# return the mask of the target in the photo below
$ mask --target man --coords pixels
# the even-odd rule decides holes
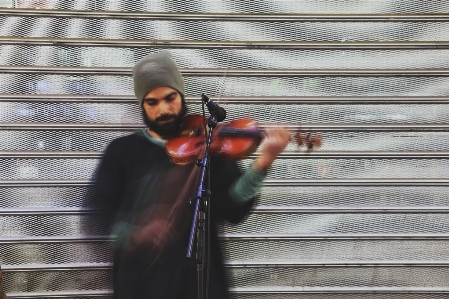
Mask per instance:
[[[147,127],[131,135],[113,140],[107,148],[95,176],[96,183],[93,192],[93,204],[106,211],[104,215],[117,239],[114,257],[114,298],[197,298],[197,275],[195,249],[190,260],[186,258],[192,215],[188,199],[196,193],[200,168],[194,163],[182,166],[171,163],[164,149],[166,140],[176,136],[187,111],[183,77],[168,51],[149,55],[138,62],[133,69],[134,90],[142,110],[144,121]],[[272,129],[266,131],[260,155],[254,162],[251,168],[242,175],[235,161],[219,156],[212,156],[210,162],[211,167],[210,234],[209,299],[228,298],[227,281],[217,234],[216,223],[225,220],[238,224],[250,210],[256,193],[262,184],[267,171],[280,152],[284,150],[291,137],[286,129]]]

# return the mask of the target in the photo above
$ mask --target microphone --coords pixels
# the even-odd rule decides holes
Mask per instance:
[[[217,118],[217,122],[220,122],[226,119],[226,110],[211,100],[204,94],[202,94],[202,99],[208,108],[209,113]]]

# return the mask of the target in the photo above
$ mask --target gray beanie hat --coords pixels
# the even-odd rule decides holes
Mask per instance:
[[[164,51],[159,53],[149,54],[136,63],[133,69],[134,91],[140,105],[141,105],[146,94],[153,89],[164,86],[170,87],[178,91],[184,99],[185,89],[184,80],[178,67],[169,52]]]

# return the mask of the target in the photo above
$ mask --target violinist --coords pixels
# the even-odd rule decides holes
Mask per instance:
[[[195,259],[185,259],[192,216],[188,199],[195,194],[200,168],[193,163],[182,165],[172,163],[165,149],[166,141],[176,137],[187,111],[184,82],[179,69],[169,52],[164,51],[144,57],[132,68],[135,94],[140,105],[146,127],[128,136],[117,138],[109,144],[95,175],[95,183],[90,204],[105,210],[104,216],[116,238],[113,271],[114,298],[126,299],[133,298],[197,298],[197,272]],[[234,160],[221,155],[212,155],[210,162],[211,167],[210,232],[208,296],[215,299],[228,298],[227,281],[216,226],[220,221],[239,222],[251,211],[255,195],[262,185],[268,170],[279,154],[284,150],[290,139],[289,131],[281,128],[265,130],[265,137],[262,142],[260,154],[246,172],[242,174]]]

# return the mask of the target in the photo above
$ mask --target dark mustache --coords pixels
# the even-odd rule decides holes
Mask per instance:
[[[176,119],[176,115],[174,114],[166,114],[168,115],[163,115],[159,117],[156,118],[156,121],[163,121],[167,120]]]

